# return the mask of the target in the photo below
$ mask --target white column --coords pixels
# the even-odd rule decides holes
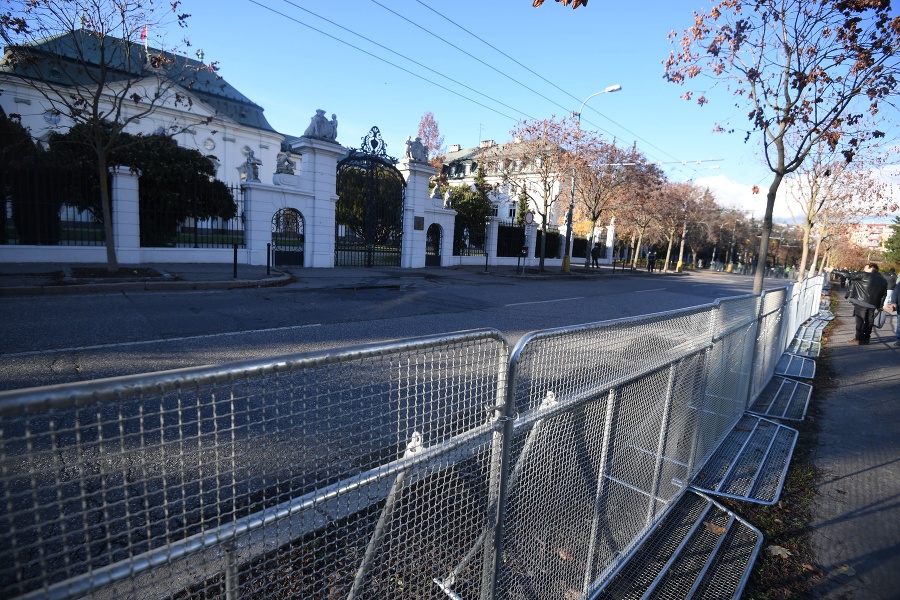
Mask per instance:
[[[139,187],[140,171],[133,172],[129,167],[119,166],[108,168],[112,176],[111,197],[110,201],[112,206],[114,243],[118,262],[122,264],[136,264],[141,262],[140,251]]]
[[[302,137],[291,145],[291,152],[302,155],[300,178],[300,191],[313,195],[313,206],[308,215],[304,213],[305,240],[304,259],[304,267],[329,268],[334,267],[336,204],[338,198],[336,191],[336,171],[338,158],[346,154],[347,150],[338,143]]]
[[[426,163],[403,158],[398,162],[397,167],[406,181],[406,191],[403,218],[403,230],[401,256],[401,268],[421,268],[425,266],[426,235],[428,224],[426,217],[426,211],[431,208],[434,199],[430,199],[428,186],[430,178],[437,173],[437,169]]]
[[[615,240],[615,219],[614,217],[606,228],[607,230],[606,242],[605,257],[600,261],[606,264],[611,264],[613,257],[613,252]]]

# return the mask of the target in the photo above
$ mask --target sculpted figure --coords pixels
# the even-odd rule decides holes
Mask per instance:
[[[452,193],[449,187],[444,194],[444,203],[443,208],[448,209],[452,207]]]
[[[259,167],[262,163],[261,159],[256,158],[253,149],[247,151],[248,152],[246,161],[238,167],[238,168],[242,181],[253,182],[259,182]]]
[[[427,162],[427,147],[421,142],[421,138],[417,137],[413,141],[409,135],[406,140],[406,145],[405,156],[413,161],[422,162]]]
[[[332,119],[330,122],[325,115],[325,111],[321,109],[317,109],[315,114],[311,119],[311,123],[307,128],[303,135],[306,137],[321,139],[329,141],[334,141],[336,137],[337,122],[336,115],[332,114]]]
[[[293,175],[296,167],[296,162],[292,160],[289,153],[281,153],[278,157],[276,165],[276,174],[286,174]]]

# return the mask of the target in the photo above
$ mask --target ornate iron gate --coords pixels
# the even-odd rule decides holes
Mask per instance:
[[[426,251],[425,266],[441,266],[442,227],[434,222],[429,227],[426,233]]]
[[[394,165],[396,159],[387,155],[384,143],[376,126],[364,137],[360,150],[351,150],[349,155],[337,164],[337,192],[339,199],[336,206],[335,255],[335,266],[400,266],[403,216],[406,183],[401,173]]]
[[[272,239],[273,265],[296,265],[303,266],[304,262],[303,248],[304,244],[304,220],[302,214],[294,208],[281,208],[272,217]]]

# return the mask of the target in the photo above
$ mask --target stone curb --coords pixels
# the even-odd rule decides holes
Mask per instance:
[[[238,279],[223,281],[175,281],[170,274],[163,274],[171,280],[165,281],[146,281],[103,283],[73,283],[61,285],[47,285],[0,288],[0,296],[14,296],[41,295],[50,296],[85,293],[110,292],[218,290],[276,286],[291,280],[291,275],[284,273],[277,276],[265,279],[255,280],[242,280]]]

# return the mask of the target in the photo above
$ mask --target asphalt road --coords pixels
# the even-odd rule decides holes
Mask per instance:
[[[500,330],[513,345],[525,332],[685,308],[751,292],[753,278],[719,273],[699,272],[679,275],[610,277],[580,280],[540,280],[497,277],[461,278],[451,273],[447,277],[422,280],[414,285],[372,289],[305,289],[296,285],[223,291],[135,292],[99,293],[53,297],[3,297],[4,324],[0,342],[0,389],[15,389],[324,349],[355,344],[486,327]],[[767,287],[782,287],[787,280],[767,280]]]

